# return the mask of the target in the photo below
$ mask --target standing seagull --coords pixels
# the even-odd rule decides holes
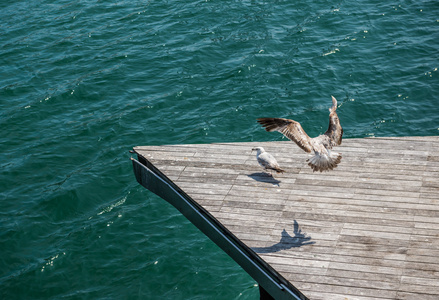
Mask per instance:
[[[329,111],[329,125],[328,129],[325,133],[314,138],[310,138],[302,128],[299,122],[293,120],[280,118],[261,118],[257,119],[260,124],[265,127],[266,131],[278,131],[297,144],[300,148],[309,153],[314,152],[314,156],[307,160],[309,166],[315,171],[320,171],[331,170],[336,167],[340,162],[342,157],[340,153],[331,151],[332,147],[340,145],[342,141],[343,130],[336,112],[337,106],[337,100],[331,95],[333,104]]]
[[[267,169],[276,171],[277,173],[281,173],[285,172],[285,171],[281,169],[275,158],[269,153],[265,151],[263,147],[257,147],[252,149],[252,151],[255,150],[257,151],[256,157],[258,162],[264,169],[264,170],[268,170]],[[271,171],[270,174],[272,176]]]

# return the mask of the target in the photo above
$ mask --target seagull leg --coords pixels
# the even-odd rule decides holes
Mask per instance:
[[[264,172],[268,175],[266,176],[271,176],[272,177],[271,171],[267,168],[264,168]]]

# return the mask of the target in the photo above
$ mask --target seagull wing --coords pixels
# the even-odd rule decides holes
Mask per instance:
[[[266,152],[264,152],[258,156],[258,162],[266,169],[270,169],[274,170],[278,173],[283,173],[286,171],[282,169],[281,169],[278,163],[274,157],[270,154]]]
[[[276,160],[270,153],[264,152],[259,156],[259,160],[260,159],[264,161],[264,166],[272,168],[280,167],[279,166]]]
[[[340,121],[336,112],[337,106],[337,100],[332,95],[332,100],[333,104],[331,108],[329,109],[330,113],[329,118],[329,125],[328,130],[324,134],[330,138],[331,146],[336,146],[341,144],[342,140],[343,130],[340,124]]]
[[[263,154],[265,153],[262,154],[258,156],[257,155],[257,160],[260,165],[264,167],[267,167],[268,166],[268,162],[265,158],[264,160]]]
[[[293,120],[280,118],[258,118],[257,121],[264,127],[266,131],[272,132],[273,131],[277,131],[281,133],[292,141],[296,143],[300,148],[309,153],[313,150],[310,137],[306,133],[301,126],[300,123]]]

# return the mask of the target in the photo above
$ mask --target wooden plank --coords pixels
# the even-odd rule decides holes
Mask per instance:
[[[306,160],[309,156],[289,141],[275,142],[224,143],[191,145],[147,146],[136,147],[135,151],[149,161],[202,206],[260,257],[311,299],[356,299],[361,300],[384,299],[439,299],[439,181],[439,137],[398,137],[347,139],[336,149],[343,154],[342,163],[331,172],[315,173],[307,166]],[[250,149],[256,146],[262,146],[276,158],[286,173],[268,176],[256,162],[255,152]]]

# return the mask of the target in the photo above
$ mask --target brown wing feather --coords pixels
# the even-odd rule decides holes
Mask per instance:
[[[300,148],[309,153],[314,149],[311,144],[311,140],[301,126],[300,123],[293,120],[280,118],[258,118],[257,120],[268,132],[274,131],[278,131],[297,144]]]
[[[332,99],[333,105],[329,110],[330,110],[329,121],[329,125],[328,129],[325,133],[325,135],[329,137],[331,141],[331,146],[337,146],[341,144],[342,140],[343,130],[340,124],[340,121],[336,112],[337,106],[337,101],[332,95]]]
[[[329,124],[328,130],[324,133],[330,138],[331,142],[332,147],[333,146],[337,146],[341,144],[342,140],[343,130],[340,124],[339,118],[335,112],[330,113]]]

